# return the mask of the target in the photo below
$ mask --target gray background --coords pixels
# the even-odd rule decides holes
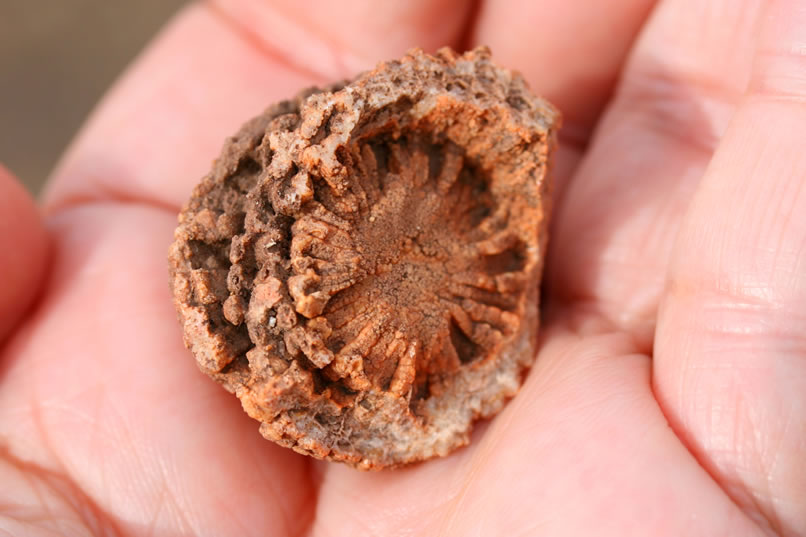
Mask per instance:
[[[145,44],[186,0],[0,0],[0,161],[17,174],[32,191],[38,191],[64,148],[103,93]]]

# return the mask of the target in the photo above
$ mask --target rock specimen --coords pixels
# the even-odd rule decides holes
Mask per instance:
[[[521,76],[494,66],[487,49],[480,48],[460,56],[445,48],[433,56],[414,50],[398,61],[388,62],[346,84],[306,91],[295,99],[272,106],[229,139],[212,170],[197,187],[180,216],[170,256],[172,287],[187,343],[202,370],[238,396],[247,413],[260,422],[263,436],[298,452],[367,469],[391,467],[444,455],[467,443],[474,420],[495,414],[517,390],[536,353],[539,284],[545,250],[550,184],[548,175],[560,114],[549,104],[531,94]]]

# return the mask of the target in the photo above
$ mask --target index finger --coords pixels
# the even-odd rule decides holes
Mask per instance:
[[[138,60],[102,102],[71,147],[56,171],[46,192],[46,206],[52,208],[101,199],[143,202],[176,210],[186,199],[191,189],[206,172],[226,136],[234,133],[239,125],[276,101],[291,97],[303,88],[328,83],[339,76],[323,67],[331,57],[324,57],[319,64],[303,62],[283,49],[271,47],[263,37],[271,32],[270,22],[274,19],[264,9],[270,2],[244,2],[195,4],[180,13]],[[364,32],[374,36],[379,44],[358,60],[345,60],[348,70],[367,67],[374,61],[426,40],[433,27],[424,21],[411,26],[407,35],[391,41],[382,40],[383,27],[371,27],[371,20],[365,21]],[[434,11],[433,4],[457,4],[453,0],[436,3],[417,1],[407,8],[410,17],[420,16],[416,8]],[[356,41],[361,33],[354,27],[344,26],[341,41]],[[457,46],[461,36],[461,25],[455,25],[451,35],[445,34],[446,44]],[[357,11],[363,3],[365,12],[371,4],[366,0],[354,0],[351,6]],[[310,30],[300,28],[298,36],[310,36]],[[451,16],[462,18],[462,10],[449,11]],[[337,53],[340,46],[334,44],[331,50]],[[343,58],[356,58],[346,51]]]

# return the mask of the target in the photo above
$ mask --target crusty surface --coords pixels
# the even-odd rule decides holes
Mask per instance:
[[[302,453],[370,469],[396,466],[446,454],[468,442],[474,420],[494,414],[518,391],[524,371],[534,360],[538,320],[538,289],[546,243],[550,160],[560,116],[551,105],[531,94],[521,76],[494,66],[487,49],[480,48],[460,56],[445,48],[432,56],[415,49],[400,60],[385,63],[349,83],[303,93],[294,100],[279,103],[249,122],[230,140],[181,213],[170,255],[172,288],[187,343],[202,370],[237,395],[266,438]]]

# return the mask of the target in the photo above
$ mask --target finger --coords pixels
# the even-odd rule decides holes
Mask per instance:
[[[253,535],[300,535],[309,521],[312,500],[306,459],[260,438],[258,424],[244,414],[237,400],[199,372],[192,357],[183,345],[166,278],[165,254],[176,218],[156,208],[121,204],[98,203],[64,210],[49,219],[56,247],[47,295],[38,310],[37,324],[15,339],[3,360],[9,365],[0,380],[0,436],[2,446],[23,461],[46,469],[80,491],[126,535],[243,535],[247,527]]]
[[[806,457],[806,341],[806,157],[803,134],[806,129],[806,5],[799,1],[778,0],[769,4],[749,92],[725,136],[681,230],[657,337],[655,381],[658,395],[677,431],[741,506],[781,535],[806,534]]]
[[[569,185],[557,213],[548,264],[548,290],[558,300],[590,305],[619,327],[633,332],[648,348],[651,343],[658,302],[662,292],[669,255],[682,216],[710,158],[716,141],[720,138],[748,81],[755,27],[762,0],[717,0],[709,3],[696,0],[666,0],[659,4],[639,39],[624,72],[623,79],[586,156]]]
[[[0,345],[4,341],[14,326],[18,324],[31,305],[40,290],[46,267],[47,240],[45,231],[36,207],[27,192],[6,169],[0,166],[0,279]]]
[[[271,34],[270,27],[247,26],[244,21],[269,23],[258,17],[260,3],[228,3],[219,5],[210,3],[192,6],[179,15],[137,61],[99,106],[57,169],[45,199],[50,208],[95,199],[117,199],[146,202],[174,209],[185,202],[192,188],[208,170],[226,136],[232,135],[240,125],[276,101],[292,97],[302,88],[332,82],[334,73],[320,68],[329,62],[302,63],[299,56],[286,56],[283,49],[270,48],[260,36]],[[429,2],[405,3],[408,19],[422,20],[411,28],[411,41],[428,34],[427,15],[435,9]],[[293,48],[316,39],[307,28],[293,40]],[[356,29],[344,35],[358,38],[364,34]],[[380,46],[369,49],[384,54],[388,52]],[[311,18],[325,8],[309,12]]]
[[[338,2],[319,0],[300,2],[293,0],[210,0],[212,5],[269,50],[275,51],[295,64],[304,66],[328,79],[351,77],[357,72],[371,67],[379,61],[397,57],[414,46],[430,51],[443,46],[461,47],[461,40],[473,11],[473,3],[465,0],[413,0],[402,2],[380,2],[369,0],[349,0]]]
[[[560,137],[583,145],[607,100],[621,69],[624,58],[655,0],[621,0],[606,2],[589,2],[582,0],[559,2],[551,0],[514,0],[503,2],[488,0],[482,4],[472,39],[476,44],[489,44],[498,62],[522,72],[534,90],[556,104],[563,112],[564,122]]]

